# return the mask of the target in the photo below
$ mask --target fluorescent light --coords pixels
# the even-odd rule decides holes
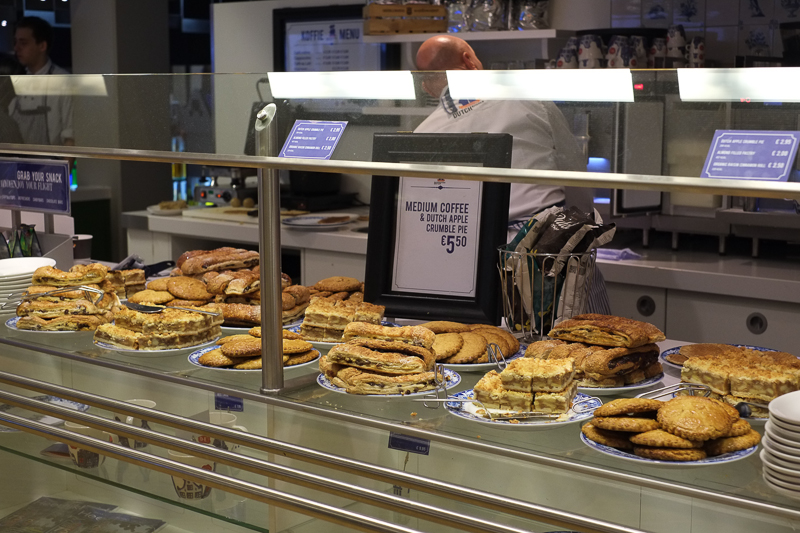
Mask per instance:
[[[800,67],[784,67],[780,68],[705,69],[678,69],[679,92],[681,100],[708,102],[718,101],[729,102],[751,101],[762,102],[800,102],[800,93],[797,88],[800,83]]]
[[[104,96],[108,95],[103,75],[96,75],[32,75],[10,76],[16,96]]]
[[[448,71],[447,75],[451,97],[456,99],[572,101],[579,102],[633,102],[634,98],[632,77],[629,69],[544,69],[540,70],[483,71]]]
[[[349,99],[414,100],[416,97],[413,78],[409,71],[383,71],[377,72],[344,71],[340,72],[298,72],[268,73],[271,93],[274,98],[319,99],[345,98]]]

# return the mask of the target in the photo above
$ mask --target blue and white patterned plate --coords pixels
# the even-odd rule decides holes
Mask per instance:
[[[477,363],[455,364],[449,364],[443,363],[443,367],[462,372],[485,372],[498,368],[497,363]],[[519,350],[511,356],[505,358],[506,363],[524,356],[527,345],[521,344]]]
[[[214,367],[203,365],[199,362],[199,358],[206,353],[220,347],[212,344],[212,346],[207,346],[191,353],[188,358],[189,362],[194,365],[203,369],[237,373],[250,372],[261,373],[261,369],[246,370],[230,368]],[[316,351],[316,357],[308,362],[291,366],[285,366],[283,370],[305,367],[303,366],[311,365],[317,362],[320,356],[319,351]]]
[[[224,324],[221,328],[221,332],[225,335],[248,334],[249,330],[255,326],[224,326]],[[301,318],[291,323],[283,325],[283,329],[290,329],[294,327],[299,327],[302,323],[303,318]]]
[[[180,348],[156,350],[139,350],[124,348],[95,340],[93,342],[95,346],[108,350],[115,351],[127,355],[142,357],[161,357],[179,354],[191,350],[196,350],[197,348],[215,344],[220,337],[218,336],[208,341],[197,345]]]
[[[678,369],[682,369],[682,365],[677,364],[671,362],[666,359],[667,356],[679,353],[682,346],[666,349],[660,355],[660,359],[662,363]],[[773,352],[778,350],[761,347],[749,345],[739,344],[730,344],[728,345],[742,348],[749,349],[756,351]]]
[[[563,420],[557,419],[544,419],[538,420],[534,419],[517,421],[491,420],[468,410],[467,404],[459,402],[446,402],[445,406],[450,413],[460,418],[493,426],[499,429],[518,430],[539,430],[554,429],[566,425],[587,420],[592,418],[594,410],[602,405],[602,401],[598,398],[591,397],[581,393],[577,393],[574,402],[581,402],[578,412],[571,410],[566,413]],[[469,389],[450,396],[456,399],[473,399],[473,390]]]
[[[338,228],[346,225],[357,219],[357,215],[349,213],[334,213],[326,215],[304,215],[285,218],[280,221],[283,225],[293,229],[309,230],[316,231],[321,231]],[[326,222],[326,219],[338,219],[341,217],[349,217],[344,221]]]
[[[380,395],[376,394],[366,395],[351,395],[365,398],[398,399],[419,397],[431,394],[436,391],[428,390],[419,392],[407,394],[394,394]],[[345,394],[349,394],[346,390],[333,384],[324,374],[317,375],[317,383],[324,388],[336,393]],[[448,389],[455,387],[461,382],[461,376],[457,373],[448,369],[444,369],[444,374]]]
[[[606,388],[598,387],[594,387],[578,386],[578,391],[580,392],[603,396],[610,395],[623,394],[635,390],[647,388],[659,383],[664,376],[663,372],[653,377],[640,382],[619,387],[610,387]]]
[[[41,333],[54,334],[62,334],[69,333],[73,334],[80,333],[86,333],[93,334],[93,331],[89,330],[81,331],[49,331],[35,330],[21,329],[17,328],[17,324],[20,318],[21,317],[13,317],[5,322],[6,327],[14,331],[39,334]]]
[[[589,439],[581,432],[580,437],[582,442],[589,447],[601,453],[625,460],[649,466],[672,467],[691,467],[733,462],[746,458],[756,452],[758,445],[742,450],[695,461],[667,461],[657,460],[640,457],[630,453],[595,442]]]
[[[323,354],[327,354],[330,349],[334,346],[342,342],[333,342],[311,341],[307,341],[315,348]],[[285,328],[289,331],[299,334],[301,328],[302,322],[294,326]],[[384,320],[381,324],[384,326],[393,327],[400,327],[400,324]]]
[[[6,413],[22,417],[43,424],[54,426],[58,426],[65,422],[61,419],[37,413],[31,411],[7,404],[2,404],[0,407],[0,412]],[[49,395],[35,396],[32,399],[49,403],[56,406],[63,407],[75,410],[79,412],[84,412],[90,409],[88,405],[72,401]],[[19,430],[0,425],[0,433],[5,432],[17,432]]]

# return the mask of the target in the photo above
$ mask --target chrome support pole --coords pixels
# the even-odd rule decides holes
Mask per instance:
[[[281,263],[280,222],[280,187],[278,170],[274,168],[258,167],[259,222],[260,234],[259,250],[260,256],[260,267],[262,366],[262,382],[261,393],[266,394],[277,394],[284,386],[282,353],[282,316],[280,311],[281,291],[280,279]],[[271,103],[264,107],[257,115],[255,125],[256,156],[273,157],[277,155],[277,136],[276,105]]]

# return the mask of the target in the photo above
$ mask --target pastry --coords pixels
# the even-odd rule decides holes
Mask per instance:
[[[627,432],[640,433],[660,428],[661,426],[658,421],[652,419],[631,417],[624,416],[622,417],[593,417],[592,424],[596,427],[607,430]]]
[[[730,394],[730,376],[731,366],[713,358],[699,357],[692,357],[685,362],[681,370],[681,381],[702,384],[709,386],[712,392],[722,395]]]
[[[429,370],[425,360],[420,357],[393,352],[382,352],[353,344],[345,343],[333,347],[327,354],[328,361],[365,370],[373,370],[387,374],[408,374],[421,373]]]
[[[344,331],[343,341],[347,341],[353,338],[359,337],[363,337],[394,341],[395,340],[427,348],[431,348],[435,339],[435,334],[426,328],[418,326],[414,326],[392,327],[360,322],[355,322],[347,325]]]
[[[109,322],[103,315],[88,315],[84,316],[76,315],[70,315],[47,319],[31,316],[20,317],[17,322],[16,327],[23,330],[48,331],[92,331],[102,324]]]
[[[665,430],[690,440],[707,440],[721,437],[730,433],[734,420],[724,408],[715,401],[707,398],[694,396],[679,396],[668,401],[659,409],[657,418]]]
[[[224,294],[240,295],[253,293],[260,289],[260,272],[245,271],[241,272],[237,272],[234,278],[227,285],[224,289]]]
[[[704,449],[709,456],[715,456],[746,449],[756,445],[760,442],[761,436],[757,431],[750,429],[746,434],[738,436],[724,437],[711,440],[705,443]]]
[[[605,388],[613,388],[625,386],[625,378],[618,376],[608,376],[596,375],[592,376],[584,375],[576,379],[580,387]]]
[[[558,346],[566,345],[565,341],[555,340],[542,340],[529,344],[524,354],[525,357],[540,359],[548,359],[551,352]]]
[[[797,390],[800,382],[796,374],[780,370],[773,370],[763,367],[754,368],[737,368],[729,374],[730,395],[768,402],[781,395]]]
[[[664,334],[657,328],[651,324],[617,316],[593,314],[583,314],[564,321],[559,324],[548,333],[549,337],[559,339],[604,346],[635,348],[647,344],[651,344],[665,340]]]
[[[630,436],[630,441],[634,444],[642,446],[666,448],[679,448],[684,449],[699,448],[703,447],[703,441],[693,441],[682,438],[660,429],[656,429]]]
[[[219,336],[221,332],[219,326],[215,326],[207,330],[195,333],[164,333],[142,334],[138,339],[139,350],[154,350],[177,349],[201,344],[210,341]]]
[[[581,431],[588,439],[603,445],[625,450],[633,449],[633,445],[629,439],[629,434],[625,432],[611,431],[598,428],[590,422],[582,426]]]
[[[432,369],[435,361],[435,356],[432,350],[419,346],[412,345],[398,341],[387,341],[365,338],[356,338],[349,341],[347,344],[358,346],[362,346],[373,350],[396,353],[417,357],[425,361],[426,365],[426,370]]]
[[[455,354],[443,360],[444,363],[451,364],[466,364],[475,362],[483,355],[487,348],[487,344],[485,338],[475,333],[469,332],[460,333],[463,343],[461,349]]]
[[[707,458],[706,452],[701,449],[685,449],[663,448],[652,448],[641,446],[634,446],[634,454],[638,456],[654,460],[669,461],[695,461]]]
[[[533,397],[532,393],[526,392],[510,391],[504,388],[500,376],[496,371],[492,370],[483,376],[473,388],[474,399],[480,402],[480,405],[488,409],[503,409],[526,412],[530,410],[532,405]]]
[[[419,325],[431,330],[436,334],[447,333],[458,333],[470,331],[469,326],[461,323],[446,321],[433,321],[431,322],[427,322]]]
[[[69,315],[97,315],[104,314],[107,310],[98,307],[89,301],[80,299],[76,300],[50,301],[42,300],[24,300],[16,309],[17,316],[33,316],[45,319],[51,319]]]
[[[199,333],[222,324],[222,317],[218,315],[212,315],[177,309],[166,308],[159,313],[144,313],[124,308],[113,315],[116,325],[138,332],[148,334],[155,334],[178,333],[182,334]],[[201,308],[210,311],[219,311],[214,305]]]
[[[552,413],[566,413],[571,407],[573,401],[577,393],[577,382],[571,381],[563,390],[552,392],[535,392],[533,406],[533,411],[537,412]]]
[[[293,366],[301,364],[306,363],[315,359],[319,354],[319,352],[315,350],[310,350],[310,351],[294,354],[289,357],[284,362],[284,366]]]
[[[334,276],[318,281],[314,286],[315,289],[322,291],[330,291],[333,293],[344,291],[358,291],[361,287],[361,282],[354,278],[339,276]]]
[[[261,321],[261,313],[260,306],[256,306],[247,304],[238,304],[223,303],[217,304],[222,310],[225,325],[234,326],[247,326],[260,325]]]
[[[49,285],[58,287],[91,284],[97,284],[104,280],[108,271],[107,267],[96,263],[88,265],[76,265],[66,272],[50,266],[40,267],[35,270],[32,276],[32,283],[35,285]]]
[[[527,358],[520,358],[510,362],[500,375],[504,387],[509,390],[515,390],[525,392],[550,392],[561,391],[568,387],[574,376],[574,363],[569,359],[553,360],[543,360]]]
[[[459,333],[441,333],[436,335],[432,348],[434,352],[437,362],[453,355],[459,351],[463,345],[463,339]]]
[[[594,412],[594,416],[606,417],[640,413],[654,411],[656,411],[665,403],[659,400],[640,398],[622,398],[613,400],[597,408]]]
[[[334,385],[344,388],[350,394],[407,394],[434,389],[436,386],[434,372],[428,372],[399,375],[389,375],[366,371],[352,367],[345,367],[337,372],[331,381]]]
[[[624,348],[620,347],[596,351],[586,357],[580,365],[585,372],[607,375],[623,375],[630,372],[650,365],[658,361],[659,349],[654,343],[634,348]]]
[[[211,300],[214,296],[206,290],[206,285],[201,281],[197,279],[186,277],[175,277],[169,279],[167,283],[168,291],[177,298],[182,300],[207,301]]]
[[[176,298],[169,291],[161,291],[145,290],[136,294],[128,300],[133,303],[162,305]]]
[[[358,322],[365,322],[375,324],[381,324],[384,317],[385,310],[385,306],[376,305],[366,302],[360,302],[351,298],[346,301],[356,304],[353,321]]]
[[[208,300],[191,300],[173,299],[168,302],[164,305],[168,307],[200,307],[208,303]]]
[[[223,354],[221,349],[215,349],[205,353],[198,358],[198,362],[203,366],[216,367],[224,367],[236,364],[243,360],[228,357]]]
[[[155,291],[167,291],[167,283],[170,278],[166,277],[164,278],[160,278],[152,280],[146,284],[146,288]]]
[[[234,249],[223,248],[191,256],[187,258],[181,263],[177,265],[185,275],[201,275],[208,271],[213,270],[218,271],[236,269],[249,268],[259,264],[259,257],[258,252],[250,251],[242,249]]]

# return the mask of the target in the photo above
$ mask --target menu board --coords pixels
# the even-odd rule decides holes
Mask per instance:
[[[800,137],[800,131],[758,131],[736,130],[716,130],[702,173],[702,178],[745,179],[769,181],[787,181],[792,171]]]
[[[347,126],[347,121],[330,121],[296,120],[291,131],[280,152],[278,157],[317,159],[329,160],[332,155]]]
[[[70,176],[67,161],[49,160],[26,160],[0,159],[0,207],[46,213],[58,213],[69,214],[71,210],[70,199]]]
[[[287,72],[313,71],[318,72],[381,70],[381,44],[362,44],[363,26],[363,19],[339,20],[292,22],[286,22],[285,64]]]
[[[392,291],[470,297],[474,297],[476,293],[482,190],[481,182],[422,178],[400,177],[392,287]]]

